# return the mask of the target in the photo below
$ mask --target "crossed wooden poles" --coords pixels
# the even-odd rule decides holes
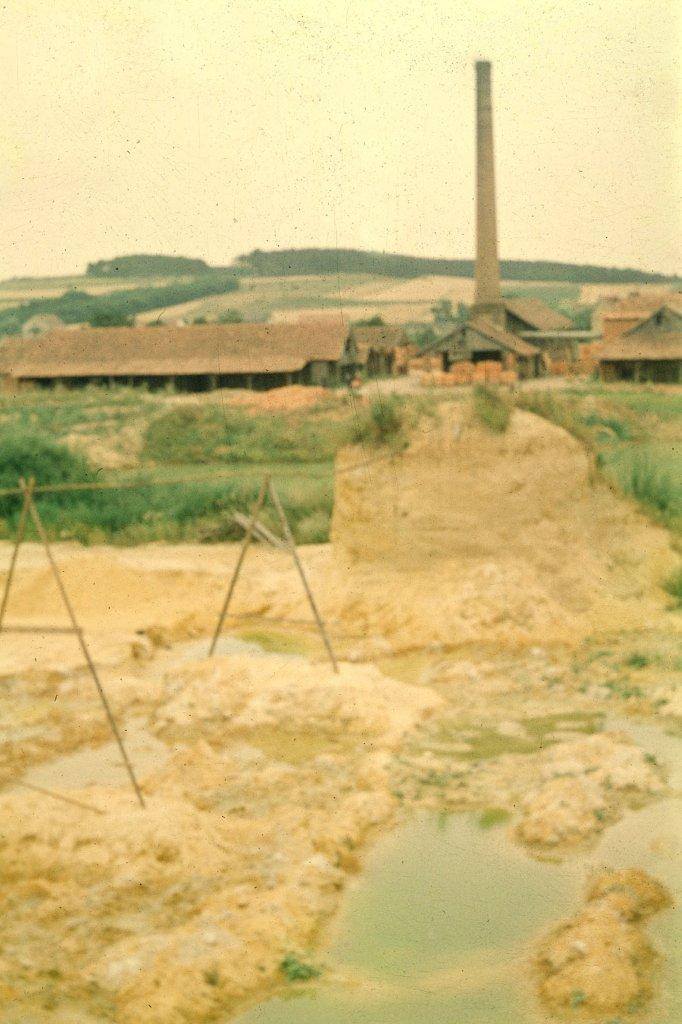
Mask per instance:
[[[141,806],[145,808],[145,801],[112,710],[55,560],[45,529],[34,501],[35,479],[27,481],[20,477],[19,492],[24,496],[16,536],[0,606],[0,633],[69,634],[76,637],[93,680],[136,796]],[[32,522],[43,546],[60,595],[72,625],[64,627],[55,626],[5,625],[5,618],[20,547],[24,539],[29,518]],[[213,655],[228,612],[236,584],[248,549],[255,535],[292,555],[334,671],[338,673],[338,664],[324,624],[298,554],[293,536],[279,497],[270,477],[266,475],[249,518],[237,515],[235,520],[245,527],[245,535],[210,647],[209,656]],[[283,531],[283,538],[276,537],[257,518],[268,496],[274,507]]]
[[[120,732],[96,668],[54,558],[48,538],[33,498],[35,483],[33,478],[27,483],[20,477],[19,485],[24,499],[20,515],[15,543],[12,553],[7,577],[0,607],[0,632],[71,634],[76,636],[90,673],[93,679],[111,729],[122,756],[125,767],[140,805],[145,806],[144,799]],[[37,626],[8,626],[3,624],[16,567],[19,549],[24,537],[29,517],[43,546],[59,592],[71,623],[71,627]]]
[[[219,617],[209,650],[209,656],[213,655],[226,619],[237,582],[249,547],[254,537],[258,537],[276,547],[286,551],[292,556],[325,647],[335,673],[339,672],[338,664],[323,620],[321,616],[301,562],[292,533],[278,494],[270,477],[266,474],[248,520],[241,516],[235,517],[237,522],[245,527],[245,534],[236,564]],[[258,520],[258,516],[268,497],[273,505],[282,529],[283,538],[276,537]]]

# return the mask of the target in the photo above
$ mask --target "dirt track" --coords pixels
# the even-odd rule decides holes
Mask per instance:
[[[2,1024],[42,1020],[165,1024],[216,1019],[282,982],[278,966],[285,954],[307,949],[337,906],[347,878],[361,867],[363,845],[372,835],[408,814],[411,807],[503,809],[510,814],[509,837],[535,856],[563,856],[592,842],[634,806],[666,796],[666,770],[602,716],[637,714],[674,722],[680,630],[655,583],[674,558],[665,534],[591,483],[588,462],[574,441],[548,425],[519,413],[508,436],[491,442],[466,420],[448,420],[418,437],[399,463],[338,477],[333,547],[306,548],[303,556],[344,663],[334,676],[312,631],[265,622],[265,618],[309,618],[298,579],[282,553],[256,550],[249,555],[234,611],[257,617],[239,630],[275,652],[228,642],[215,660],[205,660],[206,645],[236,554],[235,546],[119,549],[56,545],[58,560],[139,770],[149,807],[140,810],[112,753],[107,725],[72,638],[6,635],[0,645],[4,731],[0,743],[0,864],[3,875],[0,978]],[[13,622],[65,622],[38,548],[29,544],[23,553],[9,615]],[[23,780],[88,804],[89,810],[16,785]]]

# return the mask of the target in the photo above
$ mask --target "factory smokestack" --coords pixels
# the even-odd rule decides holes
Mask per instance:
[[[487,61],[477,61],[476,66],[476,114],[477,148],[476,213],[476,253],[474,313],[483,314],[496,320],[504,317],[500,287],[500,275],[497,244],[497,234],[491,90],[491,64]]]

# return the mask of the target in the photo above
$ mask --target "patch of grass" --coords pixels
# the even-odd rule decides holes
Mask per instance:
[[[674,571],[664,580],[663,585],[664,590],[674,599],[674,607],[678,608],[682,608],[682,566]]]
[[[634,652],[625,660],[625,665],[631,668],[638,669],[642,669],[649,666],[652,660],[646,655],[640,652]]]
[[[644,388],[630,391],[612,390],[599,386],[586,392],[573,389],[558,393],[527,391],[517,395],[516,403],[519,407],[541,416],[562,427],[582,442],[595,457],[596,470],[606,479],[640,504],[646,512],[676,533],[682,533],[682,474],[678,452],[680,429],[682,422],[682,397]]]
[[[637,455],[631,462],[628,473],[621,479],[625,490],[639,501],[660,513],[666,514],[672,507],[677,497],[672,478],[645,454]]]
[[[255,501],[261,484],[261,474],[247,469],[228,477],[163,486],[164,474],[155,472],[115,477],[124,481],[133,480],[139,487],[37,495],[36,502],[50,539],[73,540],[86,544],[112,542],[116,544],[133,545],[158,540],[168,542],[196,541],[211,543],[239,540],[244,534],[233,518],[235,510],[247,515]],[[327,541],[333,502],[333,492],[330,467],[311,466],[309,472],[283,474],[277,478],[277,488],[295,539],[299,543]],[[75,481],[97,479],[82,458],[43,438],[35,451],[48,452],[51,459],[51,474],[36,459],[32,464],[39,479],[44,482]],[[16,530],[21,497],[0,497],[0,535],[13,536]],[[266,507],[261,518],[272,530],[279,530],[279,525],[271,509]],[[19,473],[14,469],[15,476],[4,476],[4,486],[13,486]],[[15,446],[12,451],[21,453],[22,470],[28,463],[23,450]]]
[[[310,964],[300,960],[296,955],[290,953],[286,955],[280,964],[280,970],[289,982],[307,981],[319,977],[321,973],[320,969]]]
[[[247,629],[239,632],[239,638],[243,641],[256,644],[268,653],[305,654],[309,646],[302,640],[288,634],[274,632],[257,629]]]
[[[582,418],[584,423],[587,427],[597,427],[605,429],[607,440],[610,434],[614,436],[619,440],[624,441],[631,440],[632,436],[631,430],[628,424],[613,416],[608,416],[602,415],[596,412],[590,412]]]
[[[581,1007],[585,1003],[586,999],[586,995],[584,991],[580,990],[574,990],[570,996],[570,1005],[573,1009]]]
[[[473,396],[473,402],[474,414],[477,420],[491,431],[500,434],[506,432],[511,418],[512,404],[498,389],[484,385],[479,384],[474,387]]]
[[[495,807],[484,810],[478,817],[478,824],[481,829],[488,829],[500,825],[508,821],[510,817],[509,812],[503,808]]]
[[[235,408],[225,408],[218,405],[198,403],[169,409],[150,421],[144,436],[142,459],[152,462],[204,464],[226,462],[264,463],[279,462],[317,462],[333,458],[336,450],[348,440],[348,419],[322,413],[263,413]]]

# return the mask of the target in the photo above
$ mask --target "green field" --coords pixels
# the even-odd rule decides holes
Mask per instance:
[[[397,400],[381,399],[361,409],[343,392],[309,408],[281,412],[240,405],[217,393],[199,398],[127,388],[86,388],[76,390],[26,391],[18,396],[0,396],[0,487],[14,486],[20,474],[35,476],[39,483],[82,481],[136,486],[40,496],[40,506],[51,536],[86,543],[136,544],[155,540],[216,542],[238,538],[240,531],[233,521],[233,511],[248,511],[265,473],[273,475],[299,542],[327,541],[333,502],[333,460],[338,449],[349,442],[359,444],[361,452],[403,444],[411,421],[423,413],[434,415],[434,395]],[[682,544],[682,391],[592,385],[551,391],[521,390],[516,403],[555,421],[579,437],[594,454],[599,472],[615,487],[634,499],[651,517],[667,526]],[[477,395],[476,415],[495,430],[504,430],[507,412]],[[0,536],[11,537],[16,527],[19,499],[0,496]],[[439,394],[439,400],[464,398],[465,390]],[[176,480],[195,478],[180,485]]]
[[[153,394],[130,388],[101,389],[92,386],[77,391],[57,390],[48,394],[28,390],[19,397],[0,396],[0,487],[14,487],[20,475],[34,475],[38,483],[85,482],[136,486],[42,495],[37,499],[50,536],[87,543],[111,542],[123,544],[189,540],[212,542],[234,539],[241,534],[232,517],[235,510],[246,512],[253,503],[265,473],[271,474],[300,543],[326,541],[333,503],[333,460],[338,447],[348,442],[357,426],[357,415],[344,397],[300,412],[266,412],[209,401],[177,401],[175,395]],[[19,498],[0,496],[0,536],[13,536],[17,524]],[[175,480],[202,477],[180,485]],[[275,525],[267,512],[262,519]]]

